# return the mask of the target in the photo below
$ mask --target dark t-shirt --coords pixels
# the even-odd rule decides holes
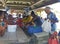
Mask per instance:
[[[38,15],[35,20],[34,19],[34,23],[38,26],[41,26],[42,24],[42,23],[41,19]]]

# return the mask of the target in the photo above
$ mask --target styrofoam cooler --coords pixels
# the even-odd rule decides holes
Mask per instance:
[[[9,32],[16,32],[17,26],[18,25],[8,25],[7,30]]]
[[[49,33],[45,32],[41,32],[43,33],[34,33],[34,39],[35,37],[34,41],[34,44],[47,44],[48,43]]]

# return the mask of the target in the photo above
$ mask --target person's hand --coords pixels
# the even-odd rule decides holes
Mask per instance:
[[[50,21],[51,23],[51,20],[47,19],[49,23]]]
[[[47,20],[47,18],[43,19],[46,20]]]

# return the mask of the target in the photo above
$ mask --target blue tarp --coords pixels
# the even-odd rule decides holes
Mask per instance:
[[[38,33],[42,32],[42,27],[38,26],[28,26],[28,32],[29,34]]]

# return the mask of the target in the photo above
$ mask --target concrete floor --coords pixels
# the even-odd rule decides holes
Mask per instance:
[[[32,37],[27,36],[23,31],[22,29],[18,27],[16,32],[8,32],[6,31],[3,37],[0,37],[0,44],[36,44],[32,41],[35,39],[31,39]]]
[[[19,28],[20,29],[16,29],[19,31],[13,32],[5,32],[5,35],[2,37],[0,37],[0,44],[17,44],[17,43],[21,44],[25,44],[26,43],[27,44],[29,41],[28,37],[26,35],[23,31],[23,30]]]

